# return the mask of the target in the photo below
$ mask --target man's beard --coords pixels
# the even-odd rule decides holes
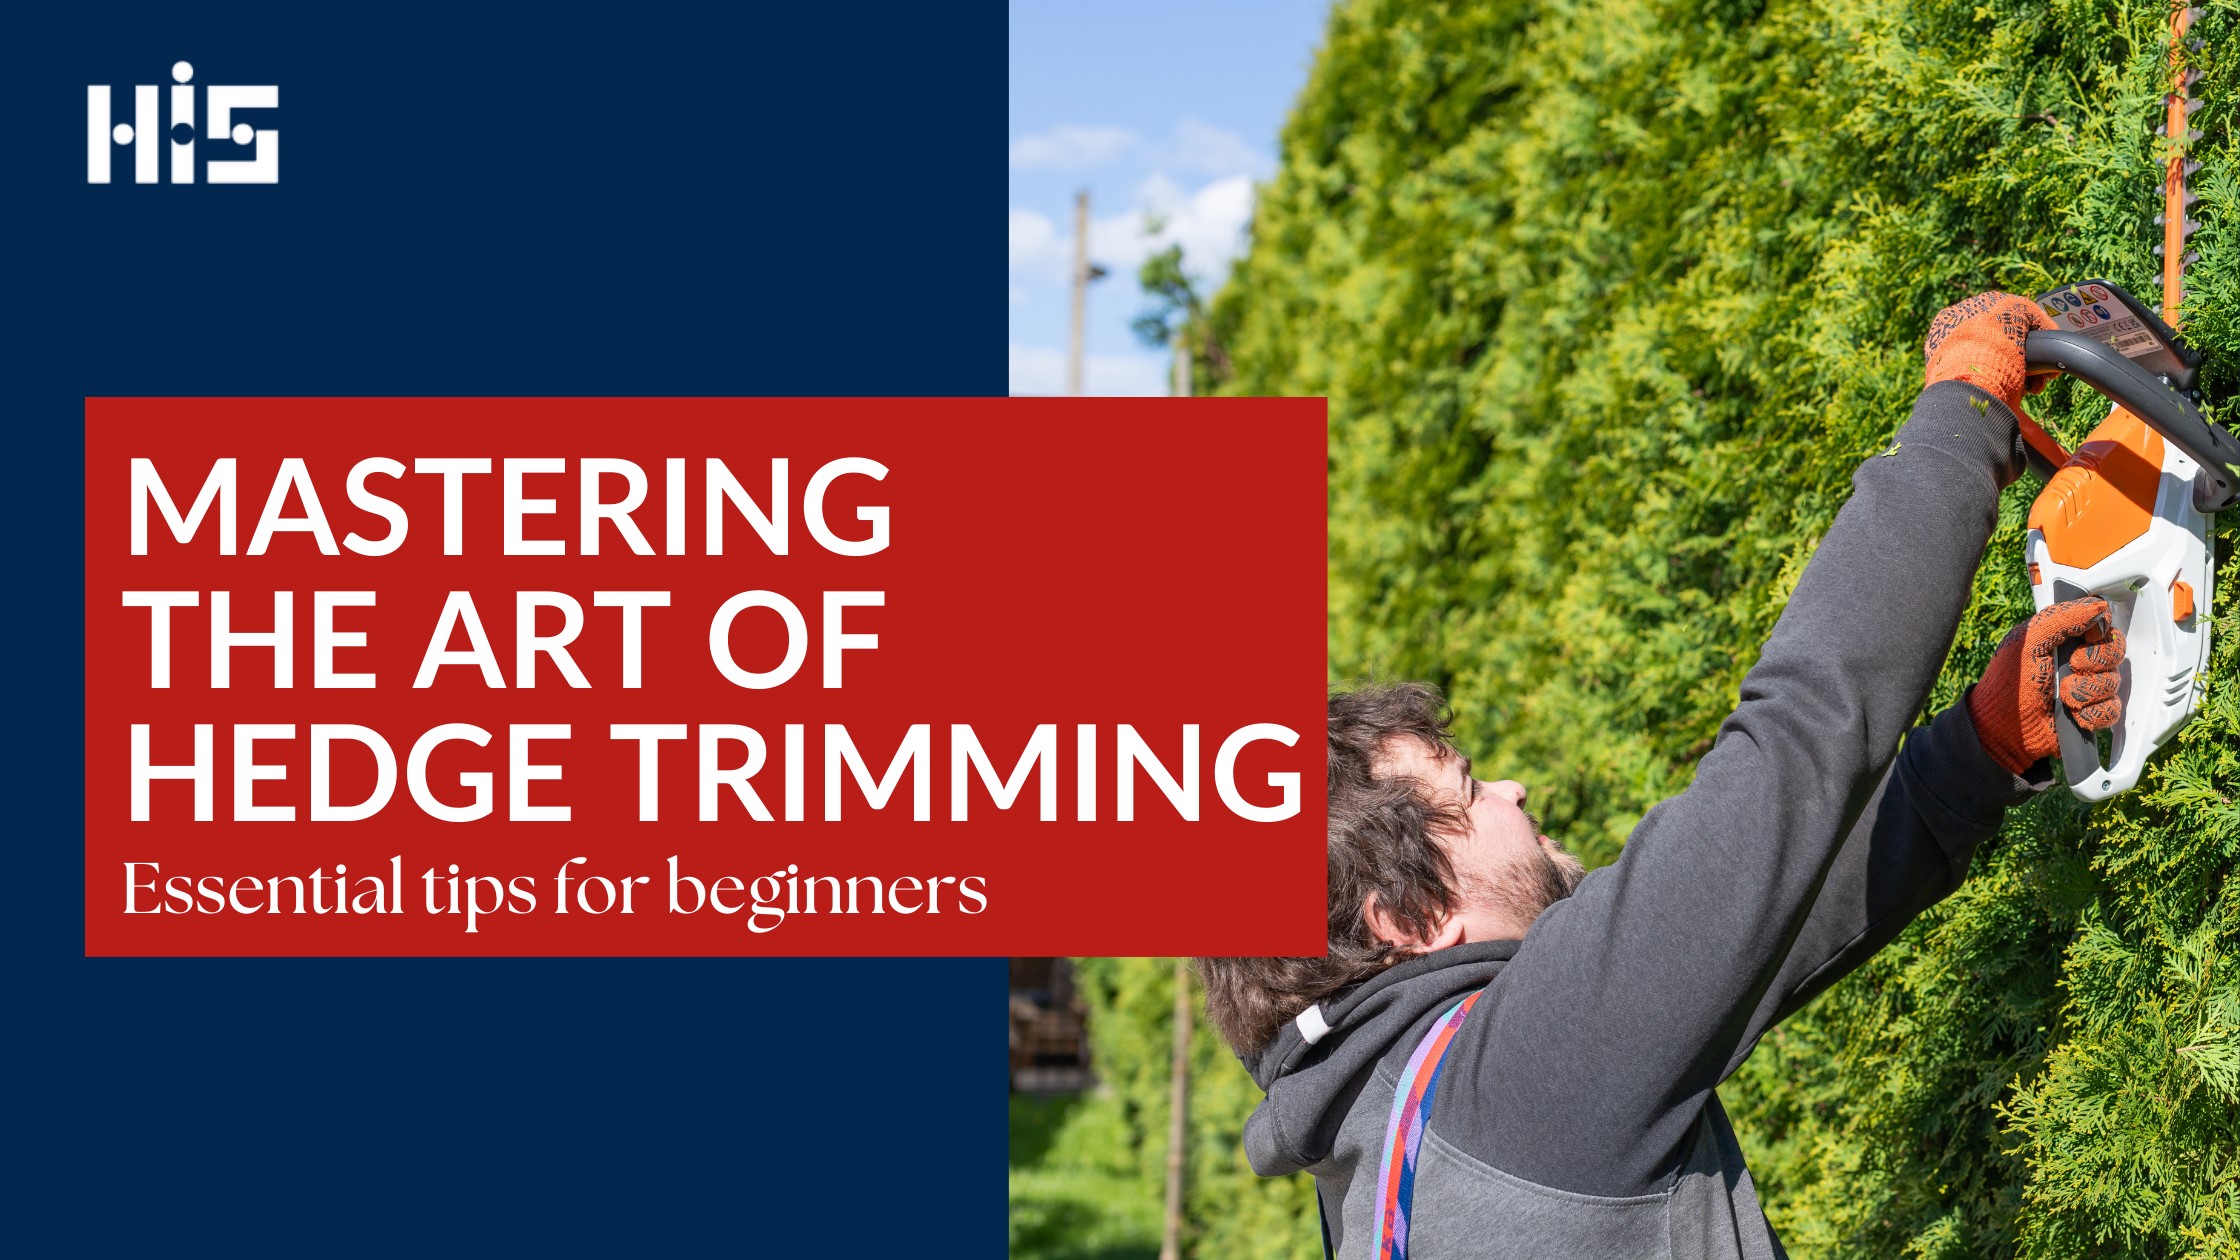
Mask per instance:
[[[1570,895],[1584,877],[1585,868],[1579,860],[1551,839],[1546,845],[1537,845],[1528,859],[1521,860],[1499,877],[1500,887],[1483,890],[1519,922],[1528,926],[1550,906]],[[1536,835],[1542,834],[1537,819],[1528,814]]]

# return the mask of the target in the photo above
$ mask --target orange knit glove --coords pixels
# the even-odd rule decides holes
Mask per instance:
[[[2055,373],[2026,374],[2024,351],[2025,336],[2032,330],[2055,330],[2055,322],[2032,301],[1995,290],[1976,295],[1944,309],[1933,319],[1925,343],[1925,386],[1952,379],[1971,383],[2001,400],[2016,417],[2023,418],[2021,395],[2041,391]]]
[[[2095,596],[2052,605],[2015,627],[2000,644],[1980,681],[1968,692],[1967,705],[1982,746],[1996,762],[2017,775],[2026,775],[2034,764],[2058,751],[2053,709],[2058,652],[2068,640],[2082,640],[2069,657],[2072,673],[2059,686],[2060,699],[2083,729],[2093,732],[2114,725],[2121,715],[2118,668],[2124,657],[2124,635],[2110,625],[2106,601]]]

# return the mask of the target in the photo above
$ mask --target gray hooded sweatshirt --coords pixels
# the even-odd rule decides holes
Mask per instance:
[[[2019,778],[1989,759],[1962,704],[1908,733],[1947,654],[1995,520],[1999,491],[2025,467],[2016,422],[2003,404],[1965,383],[1939,383],[1922,392],[1892,454],[1864,460],[1853,492],[1817,550],[1689,789],[1649,811],[1617,858],[1540,916],[1523,940],[1468,943],[1408,961],[1306,1012],[1244,1063],[1268,1094],[1245,1128],[1246,1152],[1259,1174],[1314,1173],[1329,1243],[1339,1257],[1370,1257],[1377,1241],[1376,1180],[1399,1071],[1434,1019],[1472,990],[1487,990],[1451,1044],[1418,1160],[1409,1249],[1418,1258],[1765,1260],[1785,1254],[1764,1216],[1715,1087],[1739,1066],[1763,1032],[1865,960],[1963,880],[1976,844],[1996,829],[2006,809],[2051,782],[2046,762]]]

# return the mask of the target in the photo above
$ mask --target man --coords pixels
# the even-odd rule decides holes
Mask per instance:
[[[1537,829],[1519,783],[1480,781],[1449,741],[1437,697],[1422,687],[1370,688],[1330,699],[1329,955],[1321,959],[1202,959],[1210,1013],[1268,1096],[1246,1126],[1246,1153],[1262,1175],[1313,1172],[1330,1247],[1349,1258],[1379,1254],[1380,1231],[1404,1227],[1404,1251],[1423,1257],[1781,1257],[1714,1088],[1742,1062],[1762,1033],[1873,954],[1964,878],[1973,850],[2013,805],[2049,784],[2056,699],[2091,730],[2114,724],[2122,644],[2098,598],[2048,607],[2009,635],[1966,700],[1905,736],[1947,654],[2006,485],[2022,473],[2023,336],[2051,322],[2028,300],[1994,292],[1941,312],[1926,341],[1927,383],[1890,457],[1867,459],[1688,790],[1648,812],[1614,864],[1589,874]],[[1382,1176],[1398,1083],[1462,998],[1484,991],[1453,1026],[1404,1193]],[[2055,686],[2062,651],[2075,672]]]

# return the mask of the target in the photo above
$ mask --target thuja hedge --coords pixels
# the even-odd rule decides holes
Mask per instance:
[[[1227,354],[1226,394],[1327,395],[1331,414],[1330,649],[1333,677],[1429,678],[1451,692],[1466,750],[1531,787],[1548,827],[1595,862],[1608,861],[1649,805],[1684,788],[1861,459],[1887,447],[1920,382],[1919,340],[1937,308],[1982,288],[2034,293],[2060,280],[2104,276],[2154,294],[2166,9],[2107,0],[1355,1],[1340,6],[1283,135],[1280,174],[1261,192],[1249,253],[1215,300],[1209,330]],[[1770,1036],[1722,1092],[1791,1253],[1802,1256],[2240,1256],[2240,731],[2240,597],[2233,511],[2219,529],[2214,661],[2206,711],[2129,796],[2087,809],[2057,790],[2014,812],[1965,885],[1869,965]],[[1315,1247],[1306,1185],[1252,1179],[1235,1145],[1257,1091],[1201,1028],[1193,1111],[1191,1229],[1201,1256],[1298,1255]],[[2191,271],[2185,326],[2212,357],[2205,391],[2215,414],[2240,410],[2240,192],[2227,131],[2240,69],[2240,14],[2227,2],[2203,17],[2199,263]],[[1164,1155],[1168,969],[1140,960],[1090,964],[1097,1048],[1150,1188]],[[2030,600],[2020,562],[2029,480],[2012,490],[1931,710],[1953,703]],[[2030,404],[2073,444],[2105,408],[2064,382]],[[1909,615],[1901,583],[1887,615]]]

